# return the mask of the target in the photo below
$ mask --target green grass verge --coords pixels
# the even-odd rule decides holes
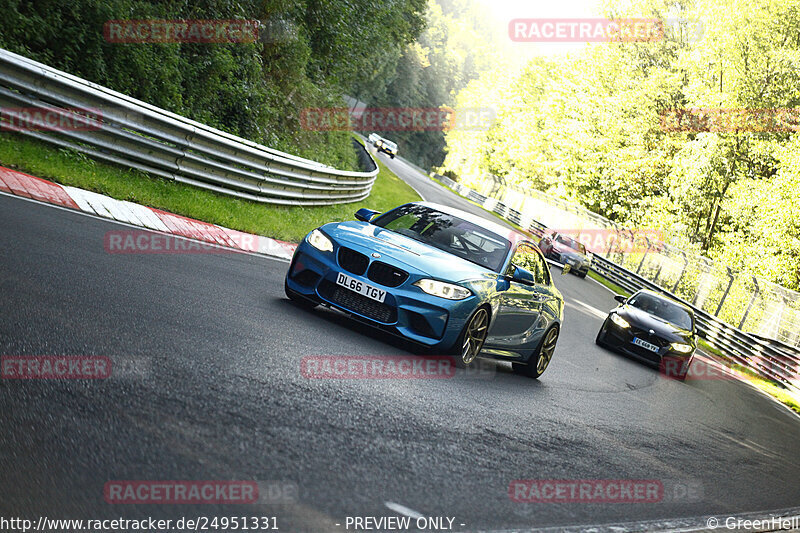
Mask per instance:
[[[698,343],[699,347],[703,349],[704,351],[715,355],[726,360],[730,359],[724,354],[724,352],[719,349],[714,347],[705,340],[698,337]]]
[[[800,415],[800,399],[793,395],[783,388],[771,381],[764,378],[751,369],[735,363],[732,368],[737,371],[740,375],[744,375],[752,385],[777,399]]]
[[[588,276],[592,279],[603,285],[614,293],[623,295],[627,297],[631,295],[631,293],[625,289],[611,281],[605,278],[593,270],[589,270]]]
[[[235,198],[155,177],[123,167],[93,160],[77,152],[59,149],[48,144],[11,133],[1,133],[0,138],[0,165],[17,169],[48,180],[104,194],[117,199],[125,200],[231,228],[296,243],[312,229],[327,222],[353,219],[353,214],[361,205],[380,211],[385,211],[402,203],[421,200],[416,192],[395,175],[379,161],[379,173],[369,198],[362,202],[318,207],[292,207],[268,205]]]

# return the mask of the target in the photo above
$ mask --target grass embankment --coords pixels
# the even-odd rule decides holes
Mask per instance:
[[[152,176],[124,167],[93,160],[77,152],[57,148],[42,142],[11,133],[1,133],[0,138],[0,165],[12,168],[59,183],[93,191],[118,199],[125,200],[239,230],[296,243],[313,228],[331,221],[353,219],[353,213],[362,205],[383,212],[402,203],[420,199],[416,192],[378,161],[379,173],[368,199],[356,203],[314,207],[294,207],[267,205],[227,196]]]

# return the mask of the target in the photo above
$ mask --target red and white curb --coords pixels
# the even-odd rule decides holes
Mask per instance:
[[[228,248],[291,260],[296,244],[234,230],[126,201],[118,200],[103,195],[69,186],[64,186],[14,170],[0,166],[0,191],[45,203],[73,209],[166,234],[179,236]]]

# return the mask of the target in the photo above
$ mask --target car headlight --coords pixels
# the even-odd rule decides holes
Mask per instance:
[[[628,328],[630,327],[630,323],[626,320],[615,313],[614,313],[610,315],[611,321],[615,323],[618,326],[622,328]]]
[[[317,249],[321,251],[333,252],[333,246],[331,240],[320,231],[318,229],[314,229],[308,236],[307,239],[310,245]]]
[[[687,344],[679,343],[671,343],[671,348],[675,351],[681,353],[688,353],[692,351],[692,346]]]
[[[421,279],[413,284],[418,287],[424,292],[431,295],[452,300],[462,300],[472,295],[471,291],[461,286],[431,279]]]

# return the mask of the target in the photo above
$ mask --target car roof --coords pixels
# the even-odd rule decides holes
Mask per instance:
[[[667,295],[647,289],[641,289],[634,294],[645,294],[667,301],[676,305],[684,309],[688,312],[693,315],[694,313],[691,307]]]
[[[425,206],[457,217],[484,228],[506,238],[513,244],[521,240],[531,240],[530,236],[524,233],[502,225],[487,219],[456,208],[451,207],[431,202],[413,202],[413,204]]]

